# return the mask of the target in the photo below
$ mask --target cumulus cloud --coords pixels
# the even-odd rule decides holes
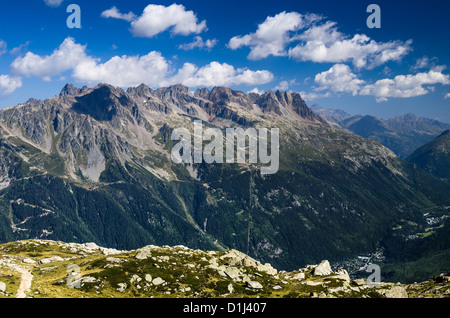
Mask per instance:
[[[192,50],[196,48],[203,49],[211,50],[217,43],[219,41],[216,39],[208,39],[205,41],[203,41],[202,37],[198,36],[196,36],[193,42],[180,45],[179,46],[180,49],[187,50]]]
[[[137,17],[134,13],[130,12],[126,14],[121,13],[115,6],[110,9],[102,12],[101,16],[107,18],[113,18],[125,20],[131,23],[131,31],[134,36],[151,38],[162,32],[169,30],[172,34],[179,35],[199,34],[207,29],[205,20],[199,23],[195,13],[192,11],[187,11],[183,5],[175,4],[168,6],[149,4],[144,10],[141,16]]]
[[[157,85],[160,80],[168,73],[169,65],[163,56],[158,52],[153,51],[144,56],[115,56],[103,64],[94,59],[89,59],[81,62],[74,67],[73,77],[80,82],[95,83],[103,82],[122,87],[133,86],[137,86],[141,83],[146,83],[150,85]]]
[[[20,78],[18,77],[13,77],[9,75],[0,75],[0,97],[4,97],[13,93],[16,89],[21,87],[22,86],[22,82]]]
[[[254,60],[262,59],[271,55],[276,56],[286,56],[301,61],[310,61],[322,63],[342,63],[350,61],[358,68],[372,68],[390,61],[400,61],[411,49],[411,41],[401,42],[403,41],[378,42],[361,33],[351,36],[341,33],[333,21],[327,21],[321,16],[312,14],[302,15],[296,12],[283,12],[273,17],[269,17],[259,25],[255,33],[234,37],[229,40],[228,47],[234,50],[246,46],[250,47],[249,59]]]
[[[185,63],[181,69],[173,69],[170,62],[157,51],[153,51],[143,56],[115,56],[103,63],[97,58],[87,55],[85,46],[75,43],[74,39],[68,37],[51,55],[41,56],[29,52],[23,57],[19,57],[14,60],[11,66],[12,71],[17,75],[39,77],[46,81],[50,81],[52,76],[60,75],[64,72],[71,70],[73,78],[80,82],[93,84],[103,82],[122,87],[136,86],[142,83],[155,87],[181,83],[190,87],[205,86],[256,85],[268,83],[273,79],[273,74],[265,70],[252,71],[246,68],[236,68],[231,65],[214,61],[202,67],[197,66],[191,63]]]
[[[112,18],[124,20],[129,22],[133,21],[136,17],[134,13],[132,12],[125,14],[120,13],[118,9],[114,6],[110,9],[106,10],[101,13],[101,17],[108,18]]]
[[[450,93],[446,93],[448,94],[445,94],[444,99],[446,99],[450,98]]]
[[[347,92],[356,95],[360,89],[361,85],[365,82],[362,80],[357,78],[357,75],[352,72],[349,66],[342,64],[335,64],[327,71],[320,73],[315,76],[315,83],[319,85],[317,89],[318,91],[323,90],[330,90],[334,92]]]
[[[332,93],[350,93],[354,95],[373,96],[379,102],[385,101],[389,98],[409,98],[424,95],[433,92],[436,84],[450,85],[450,76],[442,73],[442,68],[431,69],[427,72],[417,73],[418,74],[399,75],[392,78],[386,78],[378,80],[373,83],[367,83],[366,81],[359,79],[357,75],[353,73],[349,66],[342,64],[335,64],[329,70],[316,75],[314,81],[317,85],[314,89],[315,93],[307,94],[307,99],[315,99],[321,97],[328,97]],[[319,92],[325,92],[325,96]]]
[[[69,37],[65,39],[63,43],[50,55],[44,56],[42,57],[31,52],[28,52],[25,56],[16,58],[11,65],[12,72],[17,75],[22,75],[27,77],[34,76],[40,77],[45,81],[50,81],[52,76],[60,74],[68,70],[72,69],[80,63],[89,61],[93,58],[88,57],[85,52],[86,46],[75,43],[74,39]]]
[[[189,63],[185,63],[183,67],[172,77],[165,81],[166,84],[172,84],[181,83],[189,87],[205,86],[210,87],[215,86],[248,85],[258,85],[268,83],[273,79],[273,75],[271,72],[264,70],[253,71],[246,68],[235,68],[231,65],[214,61],[203,67],[199,68],[193,64]]]
[[[350,61],[358,68],[372,68],[384,64],[389,61],[398,61],[411,51],[411,41],[401,42],[403,41],[377,42],[362,34],[357,34],[351,37],[342,33],[337,30],[336,23],[328,21],[323,24],[313,26],[297,37],[302,42],[289,50],[289,56],[294,59],[304,61],[340,63]]]
[[[60,6],[63,1],[64,0],[44,0],[45,4],[52,7],[56,7]]]
[[[384,101],[391,97],[406,98],[424,95],[430,92],[434,88],[432,87],[428,88],[423,86],[437,84],[450,85],[450,80],[449,75],[446,75],[439,71],[433,70],[415,74],[399,75],[391,79],[381,79],[372,84],[367,85],[360,90],[360,95],[366,95],[375,96],[379,102]]]
[[[268,57],[269,55],[278,56],[286,56],[287,54],[285,48],[293,39],[290,35],[290,33],[295,32],[309,25],[314,21],[320,18],[319,16],[310,14],[308,15],[302,15],[296,12],[282,12],[272,17],[267,17],[265,21],[259,25],[255,33],[242,36],[236,36],[230,39],[228,46],[234,50],[248,45],[251,49],[248,59],[257,60]]]

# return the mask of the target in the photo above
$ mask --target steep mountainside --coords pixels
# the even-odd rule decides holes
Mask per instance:
[[[416,164],[424,170],[429,172],[437,177],[445,180],[450,181],[450,130],[447,130],[435,139],[429,143],[421,147],[411,154],[407,159],[408,161]]]
[[[222,87],[192,91],[181,85],[154,90],[144,85],[126,91],[106,84],[78,89],[68,83],[58,97],[42,100],[30,100],[23,104],[0,111],[0,241],[5,242],[22,239],[39,238],[75,242],[94,242],[100,245],[120,249],[133,249],[148,245],[181,244],[194,248],[222,250],[233,247],[263,262],[269,262],[280,269],[292,269],[324,259],[337,260],[375,249],[380,241],[401,222],[424,220],[423,210],[430,207],[450,205],[450,185],[397,158],[394,153],[377,142],[365,139],[330,125],[308,108],[298,93],[268,92],[263,95],[247,94]],[[174,164],[169,156],[172,148],[171,132],[176,128],[184,127],[192,131],[195,119],[203,120],[204,127],[280,128],[280,170],[274,175],[260,175],[260,164]]]

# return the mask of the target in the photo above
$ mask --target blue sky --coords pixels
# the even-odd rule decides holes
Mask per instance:
[[[149,1],[30,0],[18,2],[3,2],[0,16],[0,108],[21,104],[31,97],[43,99],[57,95],[67,81],[79,86],[94,86],[101,81],[126,88],[144,83],[154,88],[181,83],[194,89],[201,87],[226,86],[246,92],[251,91],[263,92],[276,89],[300,92],[309,104],[316,103],[324,107],[339,108],[353,114],[368,114],[386,118],[411,112],[421,116],[450,122],[450,55],[449,20],[450,4],[440,0],[416,1],[356,1],[352,0],[274,1],[233,0],[229,1]],[[371,29],[366,26],[367,6],[373,2],[381,7],[381,29]],[[71,29],[66,26],[67,8],[73,2],[81,7],[81,29]]]

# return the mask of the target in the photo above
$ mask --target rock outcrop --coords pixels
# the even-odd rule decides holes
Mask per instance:
[[[41,240],[31,240],[8,243],[0,246],[0,277],[6,281],[0,281],[0,297],[122,297],[268,297],[347,298],[372,297],[395,298],[430,297],[450,297],[450,276],[440,276],[426,282],[406,285],[402,284],[385,283],[369,284],[363,279],[352,281],[345,269],[332,270],[328,261],[323,261],[317,265],[311,265],[292,272],[278,271],[269,264],[263,265],[245,254],[233,249],[224,252],[195,250],[182,246],[158,246],[150,245],[137,250],[119,251],[113,256],[103,253],[109,249],[104,249],[92,243],[82,244],[67,243]]]

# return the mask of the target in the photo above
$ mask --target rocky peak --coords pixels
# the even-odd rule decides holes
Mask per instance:
[[[292,96],[292,109],[300,116],[311,121],[316,121],[320,122],[325,123],[325,122],[321,117],[317,115],[307,106],[306,102],[302,99],[301,95],[297,93],[293,93]]]
[[[223,105],[233,101],[240,98],[245,97],[245,94],[241,92],[232,90],[232,89],[225,87],[214,87],[211,91],[208,97],[213,103],[215,103]]]
[[[149,87],[143,83],[138,86],[139,87],[133,88],[131,88],[131,87],[127,89],[127,93],[131,95],[135,95],[141,97],[147,97],[151,95],[152,95],[153,90]]]
[[[273,113],[278,115],[282,114],[280,106],[281,106],[277,95],[281,93],[277,90],[277,94],[270,90],[261,95],[260,97],[256,102],[257,105],[261,108],[263,112],[268,113]]]
[[[189,88],[181,84],[171,86],[157,89],[156,93],[160,98],[165,99],[175,99],[183,95],[189,95],[190,93]]]
[[[198,89],[197,89],[194,95],[194,96],[206,99],[210,98],[209,97],[210,92],[208,88],[200,88]]]
[[[107,84],[98,84],[91,92],[84,95],[75,97],[76,103],[73,104],[72,109],[77,112],[89,115],[95,119],[101,121],[110,121],[114,115],[117,114],[121,106],[128,108],[134,104],[130,97],[120,88],[116,88]]]
[[[71,96],[75,96],[80,94],[82,90],[76,87],[71,83],[67,83],[60,92],[59,97]]]

